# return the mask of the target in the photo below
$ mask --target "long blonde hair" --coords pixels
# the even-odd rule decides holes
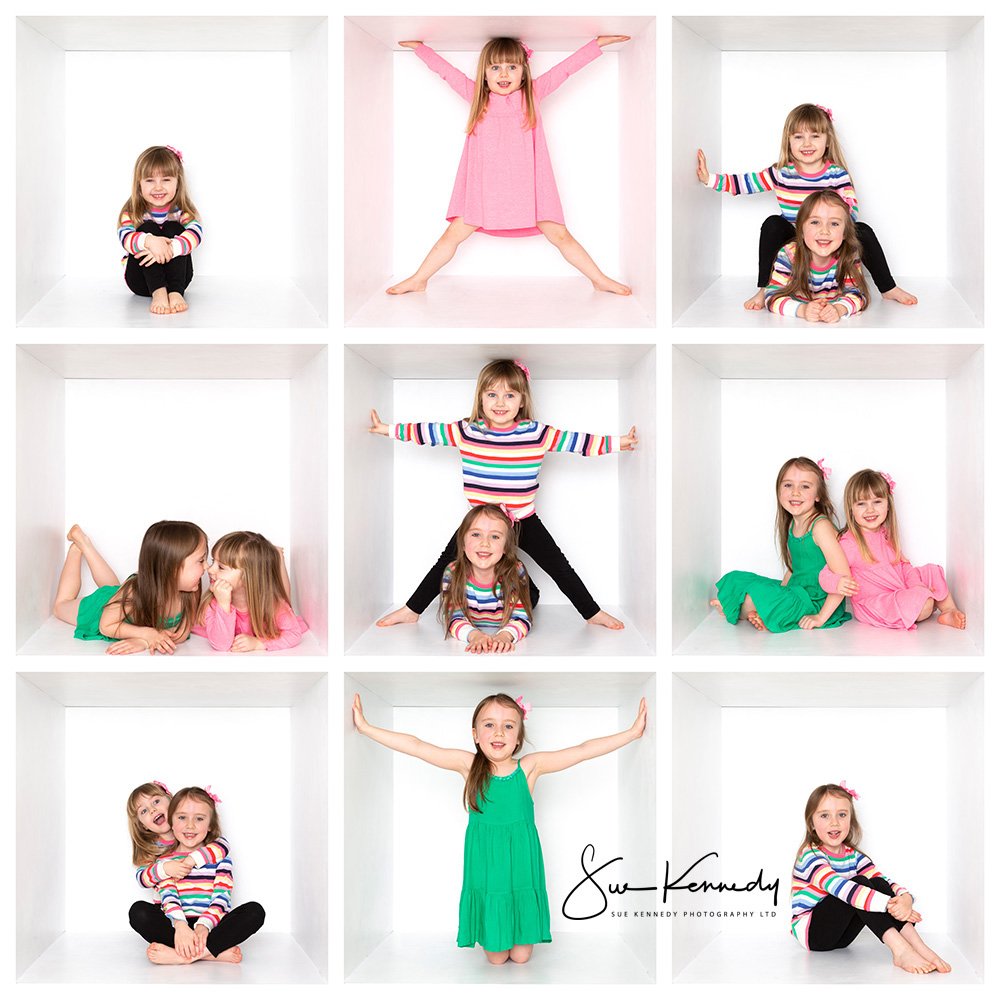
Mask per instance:
[[[253,635],[261,639],[275,639],[282,633],[277,622],[277,612],[284,606],[290,607],[290,599],[281,576],[281,555],[276,547],[258,532],[236,531],[222,536],[212,548],[212,560],[240,570],[245,590]],[[203,622],[205,611],[214,596],[209,589],[202,600],[198,615],[199,622]]]
[[[891,489],[883,474],[870,469],[863,469],[851,476],[845,487],[844,496],[844,511],[846,524],[840,534],[850,533],[857,543],[862,556],[866,562],[871,563],[875,561],[866,541],[867,532],[857,521],[854,511],[854,506],[857,502],[870,498],[878,498],[884,500],[887,506],[887,515],[879,530],[884,531],[894,554],[893,563],[897,564],[904,558],[900,547],[898,523]]]
[[[815,461],[801,456],[786,461],[781,468],[776,479],[775,488],[777,500],[777,512],[775,522],[775,534],[784,565],[789,571],[793,571],[788,544],[788,536],[793,522],[792,515],[782,507],[780,500],[781,494],[781,485],[789,468],[797,466],[813,474],[817,480],[817,493],[812,515],[807,525],[811,526],[819,515],[827,515],[836,530],[835,511],[826,486],[823,471]]]
[[[790,139],[795,132],[806,130],[817,132],[826,136],[825,158],[847,171],[846,161],[838,140],[832,118],[827,111],[815,104],[805,103],[793,108],[787,116],[783,128],[780,153],[775,165],[780,168],[792,162]]]
[[[804,812],[805,828],[804,838],[796,854],[798,858],[806,848],[818,847],[821,843],[812,824],[812,817],[823,798],[829,795],[847,800],[850,807],[851,819],[849,831],[844,841],[845,846],[852,849],[859,848],[862,837],[862,828],[856,814],[852,797],[844,787],[834,784],[824,784],[814,789],[808,797]]]
[[[134,165],[131,194],[124,204],[119,215],[119,221],[126,217],[130,219],[133,225],[138,226],[146,213],[150,211],[150,207],[141,194],[141,181],[154,173],[161,173],[165,176],[177,178],[177,190],[172,206],[180,210],[183,215],[198,219],[198,212],[187,191],[183,163],[178,154],[168,146],[157,145],[149,147],[140,154]]]
[[[485,800],[485,790],[492,775],[492,766],[477,742],[475,754],[463,791],[463,801],[468,811],[482,812],[478,805],[481,798]],[[524,723],[524,709],[510,696],[502,692],[484,697],[474,710],[471,727],[475,730],[479,715],[488,704],[496,703],[506,708],[514,709],[519,714],[520,724],[517,741],[513,753],[519,753],[526,739],[526,733]]]
[[[502,384],[522,396],[520,411],[515,417],[515,422],[534,419],[529,378],[523,366],[511,359],[499,359],[491,362],[482,368],[478,376],[471,415],[469,419],[473,422],[486,419],[482,406],[482,396],[484,392]]]
[[[535,104],[529,63],[523,43],[516,39],[505,37],[491,39],[481,50],[477,64],[475,88],[466,129],[466,134],[472,134],[487,110],[490,94],[486,78],[486,68],[491,65],[509,63],[523,66],[522,84],[524,119],[523,127],[527,130],[534,129],[536,124]]]
[[[145,782],[131,791],[127,800],[126,809],[130,839],[132,846],[132,863],[137,866],[147,864],[159,857],[162,852],[160,848],[160,835],[144,827],[138,819],[138,804],[141,797],[163,796],[169,802],[171,796],[169,790],[161,782]]]

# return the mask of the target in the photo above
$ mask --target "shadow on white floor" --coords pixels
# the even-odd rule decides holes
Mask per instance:
[[[121,279],[62,278],[19,322],[18,327],[139,328],[162,334],[183,329],[206,328],[317,328],[327,326],[307,298],[291,279],[269,279],[266,285],[255,281],[196,275],[185,296],[189,310],[181,314],[154,315],[149,312],[150,300],[134,295]]]
[[[495,660],[529,655],[566,656],[651,656],[654,651],[620,609],[608,606],[605,611],[624,622],[625,630],[615,631],[586,623],[570,605],[541,605],[535,609],[532,629],[527,638],[518,643],[510,653],[490,655]],[[448,655],[465,656],[465,645],[449,637],[445,639],[444,630],[433,607],[423,614],[417,623],[380,628],[373,624],[345,651],[348,655],[407,656]],[[481,662],[484,656],[477,654],[474,659]],[[385,609],[385,613],[394,610],[394,606]]]
[[[901,330],[921,328],[978,328],[982,326],[965,300],[945,278],[897,278],[898,285],[918,297],[918,305],[909,307],[883,300],[875,289],[870,307],[860,314],[835,324],[833,328],[844,332],[864,328],[897,329]],[[674,322],[674,327],[727,327],[772,332],[783,330],[792,331],[817,330],[827,325],[810,323],[791,317],[782,317],[766,311],[746,311],[741,304],[755,292],[756,280],[754,276],[721,276]]]
[[[925,935],[926,944],[952,965],[952,973],[916,975],[894,968],[889,951],[871,935],[864,932],[849,948],[827,953],[807,952],[786,933],[780,942],[775,939],[775,929],[766,936],[752,933],[720,933],[690,962],[673,976],[673,984],[736,984],[813,985],[834,984],[844,987],[866,984],[899,986],[912,983],[928,988],[960,985],[981,984],[982,979],[946,935]]]
[[[934,620],[921,624],[913,631],[879,629],[851,621],[833,629],[798,630],[777,634],[758,632],[746,621],[731,625],[717,613],[709,611],[697,628],[676,645],[674,655],[740,655],[897,656],[981,656],[982,652],[969,633],[937,624]]]
[[[109,644],[100,640],[87,641],[74,639],[73,627],[51,616],[17,651],[18,655],[33,655],[98,656],[106,654]],[[299,645],[289,650],[270,652],[262,651],[249,654],[232,654],[214,651],[206,638],[194,635],[177,647],[174,656],[269,656],[316,656],[325,654],[325,650],[314,632],[310,631],[304,634]]]
[[[548,327],[617,328],[648,328],[655,324],[637,296],[621,296],[594,291],[589,281],[583,277],[497,278],[443,276],[432,279],[426,292],[392,297],[380,289],[352,316],[345,317],[345,326],[354,327],[486,327],[497,329]],[[400,275],[385,281],[386,288],[405,277]]]
[[[100,934],[68,933],[61,935],[19,978],[18,983],[170,985],[178,989],[197,984],[242,985],[287,984],[323,984],[326,980],[290,934],[260,932],[243,945],[244,961],[238,965],[200,961],[187,966],[175,967],[156,966],[149,962],[145,953],[146,943],[127,928],[125,932]]]
[[[481,948],[458,948],[452,940],[440,935],[394,934],[381,942],[345,980],[349,983],[451,983],[512,985],[533,984],[650,984],[655,983],[655,970],[647,970],[621,938],[583,933],[562,933],[554,935],[552,943],[535,945],[530,961],[521,965],[509,962],[501,966],[491,966]]]

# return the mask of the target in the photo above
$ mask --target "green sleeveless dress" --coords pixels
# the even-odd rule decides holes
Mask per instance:
[[[789,530],[788,545],[793,571],[787,585],[781,587],[781,581],[742,571],[735,571],[725,574],[716,584],[719,599],[727,621],[736,625],[743,601],[748,593],[768,631],[777,633],[798,629],[798,622],[803,616],[819,613],[827,596],[820,585],[818,577],[826,562],[826,558],[812,536],[813,526],[826,515],[820,515],[811,523],[808,531],[799,539]],[[845,601],[841,603],[821,628],[837,627],[852,617],[845,609]]]
[[[464,852],[464,872],[459,911],[458,947],[472,947],[479,943],[486,951],[505,951],[517,944],[532,944],[551,941],[542,851],[534,822],[534,809],[525,774],[518,761],[516,769],[507,777],[492,776],[478,802],[481,812],[469,811]]]
[[[104,609],[121,588],[120,584],[100,587],[94,592],[81,600],[78,609],[77,622],[73,638],[88,640],[101,640],[109,642],[119,641],[103,635],[100,631],[100,620]],[[182,612],[164,621],[162,629],[171,630],[178,626],[182,618]]]

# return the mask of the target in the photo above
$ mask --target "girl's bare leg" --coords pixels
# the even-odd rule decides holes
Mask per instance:
[[[511,955],[511,951],[507,950],[498,952],[485,951],[484,949],[487,958],[491,965],[501,965],[505,963]]]
[[[387,294],[401,294],[426,290],[427,280],[452,259],[459,245],[475,232],[477,227],[468,225],[460,218],[455,218],[444,233],[436,242],[416,272],[410,277],[386,290]]]
[[[86,561],[95,582],[99,586],[118,586],[120,582],[117,576],[78,525],[73,525],[67,534],[67,539],[71,542],[58,583],[53,609],[54,617],[76,626],[81,582],[82,560]]]
[[[511,961],[518,964],[525,964],[530,958],[532,953],[533,945],[514,945],[510,950],[509,956]]]
[[[893,956],[893,963],[904,971],[917,974],[924,974],[935,970],[934,964],[928,959],[919,954],[912,944],[907,942],[900,932],[890,928],[882,938],[882,943],[889,948]]]
[[[399,624],[411,624],[418,621],[420,615],[405,606],[379,619],[376,623],[377,627],[387,627]]]
[[[627,286],[611,279],[603,273],[579,242],[571,235],[565,226],[554,222],[542,220],[535,223],[543,234],[560,252],[565,259],[591,281],[595,290],[610,292],[621,295],[631,295],[631,289]]]
[[[932,963],[938,972],[945,973],[952,971],[952,967],[932,950],[923,941],[913,924],[908,922],[900,932],[901,937],[923,958]]]

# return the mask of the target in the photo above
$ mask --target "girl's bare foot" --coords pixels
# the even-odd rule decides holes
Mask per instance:
[[[377,627],[386,627],[398,624],[405,624],[416,623],[420,616],[405,606],[376,621]]]
[[[750,624],[758,631],[766,632],[769,631],[757,611],[753,611],[748,614],[747,619]]]
[[[235,946],[221,953],[217,956],[213,956],[207,949],[202,956],[202,960],[239,964],[242,960],[242,953],[239,946]]]
[[[152,294],[152,299],[150,308],[150,312],[156,314],[169,314],[171,310],[168,294],[165,288],[156,289]]]
[[[178,292],[171,292],[167,294],[170,307],[171,313],[179,313],[187,310],[188,306],[182,294]]]
[[[917,974],[924,974],[935,971],[935,966],[931,961],[923,957],[912,947],[906,945],[906,948],[894,953],[893,961],[895,966],[907,972]]]
[[[612,630],[621,630],[625,627],[623,623],[602,610],[586,621],[591,624],[599,625]]]
[[[941,612],[937,620],[938,624],[949,626],[963,631],[966,627],[966,615],[958,609],[956,609]]]
[[[953,970],[951,966],[931,949],[926,944],[915,931],[911,938],[907,933],[907,929],[905,927],[901,933],[901,935],[921,957],[932,964],[935,970],[941,973],[948,973]]]
[[[762,310],[765,302],[765,289],[759,288],[755,294],[744,302],[744,309],[750,311]]]
[[[191,964],[192,960],[184,958],[173,949],[159,943],[151,943],[147,948],[147,956],[150,961],[155,964],[166,965],[172,965]]]
[[[713,599],[709,602],[711,607],[715,609],[719,615],[725,618],[725,613],[722,606],[720,601],[717,599]]]
[[[915,305],[918,301],[917,297],[898,286],[882,294],[884,299],[895,301],[904,305]]]
[[[427,283],[425,280],[419,280],[415,276],[411,276],[403,281],[386,289],[386,293],[392,295],[399,295],[408,293],[425,291]]]
[[[75,544],[81,549],[87,545],[90,540],[83,532],[78,524],[74,524],[67,533],[67,540]]]
[[[621,283],[611,279],[606,276],[591,281],[595,290],[599,291],[608,292],[619,295],[628,296],[633,293],[630,287]]]

